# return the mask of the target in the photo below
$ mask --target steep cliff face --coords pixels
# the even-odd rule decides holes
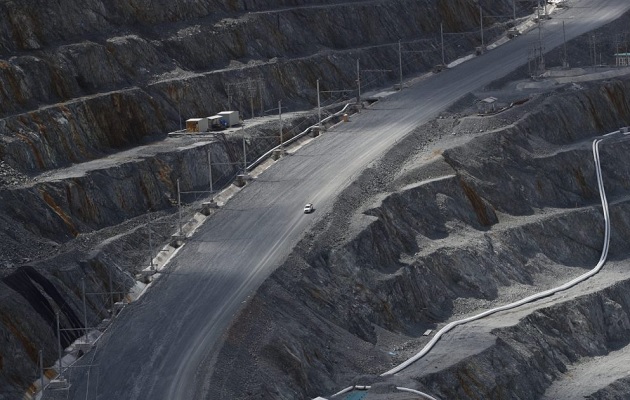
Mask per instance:
[[[321,90],[355,89],[357,58],[365,68],[397,71],[364,79],[364,90],[398,80],[398,40],[402,41],[404,75],[422,72],[441,62],[438,31],[443,20],[445,32],[477,31],[478,9],[473,0],[385,1],[151,0],[80,1],[8,0],[0,4],[0,59],[0,277],[0,397],[12,399],[33,381],[38,351],[43,349],[45,365],[51,365],[56,357],[54,315],[59,310],[62,329],[73,329],[82,325],[81,279],[90,293],[116,293],[112,296],[89,296],[86,317],[91,327],[111,315],[112,301],[118,301],[133,284],[133,273],[147,263],[148,232],[153,232],[154,245],[166,243],[175,228],[174,203],[178,178],[184,191],[208,190],[207,154],[211,154],[217,188],[228,182],[240,169],[241,136],[188,141],[164,140],[167,132],[179,129],[181,119],[208,116],[224,109],[237,109],[248,119],[252,99],[255,112],[276,107],[278,99],[291,111],[316,104],[315,81],[320,78]],[[466,183],[455,180],[435,183],[459,200],[473,196],[475,211],[458,206],[457,216],[483,230],[497,219],[488,202],[471,193]],[[277,142],[278,126],[246,129],[248,157],[257,157]],[[447,60],[471,51],[480,41],[473,33],[445,44]],[[502,0],[483,7],[490,16],[511,13],[512,1]],[[308,117],[287,122],[287,137],[315,120]],[[490,17],[483,22],[490,27],[487,35],[499,34],[506,27]],[[383,232],[376,228],[354,246],[366,246]],[[150,142],[163,144],[159,150],[146,154],[137,149]],[[374,335],[357,320],[356,329],[367,339]],[[81,333],[66,331],[61,340],[65,345]],[[404,249],[414,242],[408,237],[396,245]],[[395,256],[384,249],[383,261]],[[188,206],[185,216],[196,211]],[[108,156],[119,155],[113,162]]]
[[[192,137],[171,138],[147,147],[130,150],[112,159],[103,159],[38,176],[35,181],[0,189],[0,211],[2,246],[0,253],[3,281],[0,285],[0,330],[3,334],[2,357],[10,361],[1,365],[0,386],[13,396],[24,391],[34,381],[33,368],[37,365],[39,349],[43,350],[45,366],[52,365],[57,355],[55,324],[50,325],[57,311],[61,312],[61,329],[76,329],[65,334],[62,344],[66,345],[83,334],[78,328],[83,326],[82,285],[84,280],[87,293],[101,293],[87,297],[87,318],[89,326],[97,326],[101,320],[111,317],[112,301],[120,301],[134,284],[134,275],[147,265],[151,257],[159,256],[154,250],[171,241],[170,235],[177,231],[177,180],[183,191],[209,191],[208,156],[212,161],[213,184],[215,189],[228,185],[242,167],[242,142],[240,133],[231,138],[208,137],[204,140]],[[243,129],[249,157],[255,158],[279,142],[272,136],[279,131],[276,123],[266,126]],[[183,217],[188,219],[199,209],[198,194],[183,194]],[[298,128],[313,125],[315,118],[285,118],[286,139]],[[57,292],[59,297],[51,298],[44,287],[44,283]]]
[[[248,89],[237,85],[248,79],[256,80],[255,110],[270,108],[279,98],[296,105],[315,104],[315,79],[322,78],[323,90],[355,87],[356,59],[373,68],[397,70],[398,41],[403,40],[407,49],[416,51],[405,56],[404,74],[429,68],[439,62],[438,40],[439,21],[444,21],[446,31],[469,31],[477,22],[476,8],[471,1],[460,0],[433,2],[399,0],[392,2],[361,2],[278,5],[274,2],[231,3],[202,1],[140,4],[126,2],[50,3],[46,2],[6,3],[0,5],[9,17],[0,22],[0,98],[1,134],[0,151],[13,167],[30,173],[97,158],[102,152],[138,144],[143,137],[176,129],[179,112],[188,117],[211,115],[221,109],[237,107],[246,115],[250,114]],[[449,58],[470,50],[476,43],[475,35],[448,45],[446,51]],[[393,73],[369,78],[375,84],[394,80],[398,76]],[[506,13],[508,0],[493,4],[492,14]],[[419,57],[418,49],[429,52]],[[77,150],[67,147],[77,142]]]
[[[435,130],[438,124],[422,127],[346,190],[332,212],[261,289],[231,331],[213,382],[232,398],[248,398],[246,393],[291,394],[302,398],[331,393],[352,383],[367,384],[378,382],[379,378],[364,379],[360,376],[379,373],[417,351],[427,340],[422,333],[454,318],[564,283],[595,265],[600,256],[603,228],[590,142],[593,137],[630,123],[629,81],[603,83],[582,91],[560,90],[551,97],[532,99],[530,112],[512,124],[496,129],[519,112],[513,110],[495,117],[468,117],[445,124],[447,130]],[[579,297],[522,319],[516,326],[497,331],[498,341],[486,351],[472,349],[470,358],[430,375],[425,368],[410,373],[409,382],[416,381],[441,398],[509,398],[528,392],[524,398],[537,398],[571,363],[629,345],[626,323],[612,327],[608,319],[628,320],[628,307],[623,292],[626,281],[590,296]],[[629,172],[626,156],[630,143],[626,140],[602,147],[603,171],[613,219],[611,258],[624,261],[630,249]],[[590,321],[585,330],[555,331],[563,322],[546,323],[557,314],[571,320]],[[282,371],[283,379],[271,381],[255,378],[264,370]],[[439,134],[449,138],[427,148],[427,138]],[[474,131],[465,139],[451,139],[451,132]],[[241,369],[244,354],[260,354]],[[391,182],[383,194],[374,182]],[[242,387],[229,382],[248,382]],[[546,336],[537,340],[539,329]]]

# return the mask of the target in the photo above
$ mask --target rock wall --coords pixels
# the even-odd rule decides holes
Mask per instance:
[[[446,31],[477,30],[477,5],[471,0],[389,1],[271,0],[152,0],[76,1],[12,0],[0,2],[0,63],[0,172],[18,177],[13,180],[0,179],[0,277],[0,398],[12,399],[33,381],[38,349],[43,349],[45,365],[51,365],[56,356],[55,332],[51,322],[56,311],[61,311],[61,328],[76,328],[82,312],[81,279],[85,280],[87,292],[116,292],[115,301],[133,285],[132,273],[145,262],[147,220],[155,216],[163,225],[157,242],[166,243],[174,225],[172,202],[178,178],[184,190],[206,189],[208,184],[204,158],[209,150],[214,161],[239,162],[240,138],[217,140],[182,151],[167,150],[147,157],[133,157],[116,165],[98,164],[108,156],[165,138],[165,133],[179,128],[181,119],[211,115],[223,109],[237,109],[250,118],[250,90],[241,83],[251,80],[261,83],[254,99],[254,110],[274,108],[279,100],[290,110],[315,105],[317,78],[323,91],[356,86],[356,60],[372,69],[397,69],[398,41],[403,40],[403,51],[430,51],[421,55],[408,53],[402,68],[405,75],[425,71],[441,62],[437,33],[442,20]],[[111,298],[99,296],[88,299],[87,321],[91,326],[111,315]],[[474,34],[454,42],[447,41],[446,55],[449,59],[472,51],[480,40]],[[258,156],[278,141],[273,138],[250,140],[247,144],[249,156]],[[469,222],[485,212],[489,224],[495,216],[483,200],[474,211],[462,208],[462,218]],[[364,90],[399,80],[396,71],[364,80]],[[228,182],[239,168],[217,164],[213,170],[219,186]],[[502,0],[485,7],[489,16],[511,13],[512,1]],[[444,183],[457,199],[472,195],[455,182]],[[488,17],[489,36],[500,34],[506,26]],[[58,170],[91,161],[97,163],[79,173]],[[279,130],[274,125],[249,134],[269,137]],[[64,334],[63,344],[69,343],[78,333]],[[310,121],[294,121],[294,127]],[[368,329],[362,336],[373,337]]]
[[[284,266],[265,283],[231,329],[212,382],[231,398],[247,398],[247,393],[306,398],[335,392],[351,383],[370,384],[360,376],[379,373],[414,353],[413,342],[419,349],[423,332],[451,319],[454,314],[473,312],[476,304],[509,302],[500,295],[506,287],[516,285],[536,291],[560,270],[574,277],[595,265],[600,256],[604,225],[601,216],[590,143],[593,137],[630,124],[629,80],[604,83],[579,92],[560,90],[515,123],[495,131],[476,133],[463,143],[435,154],[430,164],[418,165],[414,149],[426,145],[425,131],[434,136],[436,132],[423,126],[344,192],[331,214],[301,243]],[[579,301],[585,303],[574,312],[551,310],[545,313],[573,318],[575,313],[596,314],[587,338],[563,330],[564,344],[557,350],[551,337],[537,342],[530,332],[538,329],[544,316],[535,315],[499,335],[499,343],[477,358],[457,364],[448,373],[417,378],[439,398],[505,398],[528,392],[535,399],[566,364],[628,344],[625,325],[614,332],[607,332],[606,313],[597,313],[597,304],[621,303],[620,318],[627,314],[626,300],[618,298],[623,282],[610,302],[607,291]],[[628,141],[602,147],[603,173],[609,200],[619,199],[612,207],[613,228],[610,257],[623,260],[630,250],[629,185],[626,155],[630,148]],[[373,181],[391,182],[385,194],[374,189]],[[508,336],[514,341],[533,338],[524,345],[505,345]],[[263,371],[276,371],[278,379],[262,380]],[[479,117],[461,119],[459,125],[473,124]],[[503,371],[503,355],[511,360]],[[243,354],[259,355],[245,361]],[[561,323],[539,329],[549,331]],[[574,308],[574,303],[558,307]],[[247,383],[238,387],[230,382]]]
[[[497,336],[497,344],[470,360],[464,361],[445,371],[420,378],[420,382],[441,398],[475,399],[484,398],[540,398],[552,382],[567,371],[567,367],[585,358],[602,356],[629,344],[628,335],[630,331],[630,306],[628,292],[630,282],[624,280],[602,291],[584,296],[572,301],[539,310],[522,320],[515,326],[498,330],[493,333]],[[622,381],[607,389],[601,390],[594,398],[613,399],[620,386],[627,394],[627,384]],[[615,216],[625,215],[627,229],[627,207]]]
[[[559,149],[560,146],[578,142],[586,145],[595,132],[612,132],[622,126],[630,125],[630,98],[627,94],[628,88],[627,82],[605,83],[589,91],[581,91],[570,95],[555,97],[544,102],[539,109],[526,116],[514,126],[509,127],[496,134],[477,139],[468,146],[445,151],[444,156],[449,164],[462,173],[466,179],[474,181],[482,196],[490,201],[498,210],[513,214],[531,214],[534,208],[551,207],[570,207],[588,204],[599,199],[597,188],[594,163],[587,163],[589,147]],[[609,164],[605,161],[602,166],[608,178],[606,189],[612,196],[627,192],[630,184],[627,178],[630,168],[624,163]],[[604,146],[601,151],[603,159],[608,160],[609,148]],[[526,161],[527,167],[524,175],[523,165]],[[557,174],[549,174],[549,170],[555,170]],[[493,149],[492,154],[488,154],[488,149]]]
[[[321,77],[323,90],[355,87],[356,59],[372,68],[398,70],[398,40],[406,41],[404,50],[431,50],[425,54],[407,53],[403,67],[404,74],[425,70],[440,62],[438,43],[439,21],[444,21],[446,31],[470,31],[477,22],[476,6],[468,0],[425,2],[402,0],[386,2],[351,2],[319,7],[290,2],[295,8],[282,8],[274,2],[231,3],[202,1],[137,4],[126,2],[90,2],[55,4],[33,0],[25,3],[4,2],[1,6],[9,17],[0,23],[0,155],[18,170],[33,173],[97,158],[104,152],[137,145],[144,136],[176,130],[180,114],[185,118],[212,115],[222,109],[238,108],[246,117],[250,113],[248,89],[244,85],[227,87],[250,79],[259,80],[261,84],[254,98],[255,110],[272,108],[281,99],[289,106],[315,105],[315,81]],[[473,35],[449,45],[446,50],[448,58],[470,51],[478,40]],[[365,78],[374,85],[398,80],[397,72]],[[510,1],[494,2],[489,14],[506,13]],[[488,35],[501,33],[499,28]]]
[[[102,319],[111,318],[112,302],[123,300],[134,283],[135,274],[148,265],[151,247],[155,250],[168,243],[177,229],[177,179],[182,191],[209,190],[208,152],[212,160],[213,181],[215,191],[229,184],[242,167],[242,141],[239,133],[231,137],[221,136],[199,140],[194,138],[164,143],[150,154],[132,152],[120,163],[109,165],[103,161],[77,172],[73,170],[56,171],[54,175],[41,176],[33,183],[3,188],[0,192],[0,237],[3,245],[0,249],[0,349],[0,357],[7,362],[0,363],[0,399],[13,399],[17,393],[24,393],[34,380],[39,350],[43,350],[45,366],[51,366],[57,358],[57,349],[55,312],[60,312],[61,329],[83,328],[82,283],[86,284],[86,292],[101,294],[87,296],[87,318],[89,327],[97,327]],[[277,122],[244,129],[248,157],[256,158],[278,143],[274,136],[279,130]],[[287,139],[317,121],[312,115],[284,119],[284,134]],[[192,194],[183,194],[183,216],[187,220],[199,209],[198,199]],[[84,333],[66,330],[61,344],[66,346]]]

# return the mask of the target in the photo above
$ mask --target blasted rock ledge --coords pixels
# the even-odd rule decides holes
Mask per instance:
[[[212,382],[231,398],[244,399],[250,394],[303,398],[329,394],[351,384],[414,387],[445,399],[513,398],[540,399],[568,370],[592,357],[602,357],[630,345],[630,275],[627,270],[630,247],[630,167],[627,163],[628,141],[602,146],[604,180],[611,205],[612,230],[611,263],[584,287],[511,313],[505,313],[441,340],[433,355],[389,380],[376,376],[415,353],[430,339],[421,334],[458,318],[562,284],[597,264],[603,240],[603,227],[590,144],[593,137],[630,124],[629,80],[594,84],[582,91],[560,89],[550,97],[533,98],[524,117],[521,110],[486,118],[447,116],[443,121],[420,127],[345,191],[330,213],[262,287],[231,329]],[[586,391],[595,398],[615,398],[613,394],[627,389],[627,379],[612,381]],[[454,140],[451,132],[480,131]],[[243,363],[243,354],[258,354],[251,364]],[[443,136],[436,144],[428,141],[431,134]],[[261,380],[270,370],[279,379]],[[248,383],[237,387],[230,382]]]

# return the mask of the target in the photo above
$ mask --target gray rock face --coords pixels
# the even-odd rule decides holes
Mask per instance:
[[[454,314],[469,314],[482,304],[482,309],[516,300],[506,294],[512,286],[522,287],[527,294],[560,284],[594,266],[600,256],[603,228],[590,144],[594,135],[606,133],[630,122],[630,103],[625,95],[629,81],[603,83],[577,93],[558,93],[539,103],[518,122],[493,132],[477,133],[464,143],[443,150],[437,161],[420,166],[412,149],[421,147],[427,136],[437,132],[424,126],[345,191],[330,217],[294,251],[288,262],[266,282],[232,329],[212,381],[232,398],[247,398],[247,393],[284,393],[306,398],[332,393],[353,383],[368,384],[380,381],[362,375],[376,374],[417,351],[426,340],[421,333],[453,318]],[[629,344],[627,280],[601,291],[527,314],[516,325],[496,330],[496,343],[471,351],[470,356],[433,374],[423,370],[408,377],[439,398],[540,398],[550,384],[581,358],[604,354]],[[624,260],[630,244],[627,153],[630,147],[627,141],[603,146],[604,180],[610,201],[613,224],[611,258]],[[239,354],[258,354],[252,364],[242,369]],[[372,186],[374,181],[391,182],[386,196]],[[271,381],[255,378],[270,370],[281,379]]]
[[[211,115],[224,109],[238,109],[249,118],[249,91],[241,84],[249,79],[261,81],[254,102],[255,110],[274,108],[279,100],[292,109],[316,104],[315,81],[321,78],[322,90],[356,87],[356,58],[371,69],[395,69],[399,39],[405,43],[403,50],[431,52],[406,54],[403,73],[423,72],[442,61],[437,47],[440,20],[448,31],[469,31],[477,28],[477,6],[466,0],[431,1],[399,0],[394,1],[218,0],[172,1],[168,0],[78,1],[11,0],[0,2],[0,132],[0,331],[0,398],[12,399],[33,381],[38,349],[43,349],[45,365],[51,365],[56,357],[56,337],[50,322],[55,312],[62,309],[61,328],[77,327],[76,316],[82,315],[81,278],[85,279],[87,292],[103,293],[113,291],[115,302],[134,284],[131,275],[147,261],[147,230],[156,233],[156,242],[165,243],[175,224],[173,201],[176,180],[180,178],[183,190],[207,189],[207,171],[197,162],[210,152],[217,164],[213,169],[219,185],[226,184],[239,168],[226,164],[239,162],[240,140],[217,140],[183,151],[166,150],[142,157],[127,153],[130,159],[113,166],[103,161],[106,155],[132,150],[148,141],[164,139],[165,133],[179,128],[181,119]],[[435,184],[446,192],[431,206],[446,213],[434,222],[445,225],[453,217],[482,231],[498,219],[489,202],[465,181],[455,179]],[[111,315],[111,299],[104,295],[88,298],[87,317],[90,326]],[[369,248],[391,232],[390,226],[375,223],[354,249]],[[366,308],[352,318],[353,329],[364,338],[374,338],[374,331],[363,323],[372,312]],[[479,39],[472,37],[446,48],[448,59],[472,51]],[[258,156],[278,141],[270,138],[247,142],[249,155]],[[277,352],[289,366],[300,345],[298,341],[291,347],[269,347],[269,358]],[[367,90],[399,79],[394,71],[364,82]],[[511,12],[512,1],[500,0],[487,7],[488,14],[503,15]],[[383,247],[379,261],[395,262],[396,252]],[[417,246],[411,236],[397,242],[399,250]],[[306,385],[319,380],[305,372],[294,376]],[[275,127],[248,133],[269,138],[278,131]],[[400,325],[395,316],[373,316],[392,326]],[[492,35],[501,33],[504,28],[490,18],[485,22],[498,24]],[[80,165],[81,174],[59,169]],[[147,219],[155,217],[160,228],[147,226]],[[374,208],[372,216],[382,218],[387,212]],[[369,300],[385,309],[385,301]],[[76,335],[64,336],[64,345]]]
[[[466,31],[476,24],[475,7],[463,0],[454,0],[437,4],[399,0],[392,2],[352,2],[326,6],[327,0],[320,3],[287,2],[285,9],[276,2],[227,3],[215,1],[169,2],[142,4],[97,1],[56,3],[40,2],[5,2],[0,6],[8,18],[0,22],[0,95],[5,100],[0,103],[0,152],[15,169],[31,173],[43,171],[97,158],[106,152],[137,144],[146,136],[176,129],[179,111],[186,117],[211,115],[223,109],[238,108],[246,115],[250,113],[248,91],[241,86],[227,87],[249,79],[260,80],[262,92],[255,95],[255,110],[272,107],[278,99],[286,99],[290,105],[315,104],[315,79],[322,78],[322,90],[354,87],[357,54],[353,49],[361,46],[360,60],[371,68],[391,69],[398,57],[398,39],[410,41],[429,37],[435,40],[412,43],[407,47],[434,49],[437,42],[438,20],[445,20],[447,30]],[[430,68],[439,61],[438,51],[420,56],[409,53],[404,73]],[[466,43],[446,50],[449,58],[471,49],[475,43]],[[398,79],[394,72],[369,79],[377,84]],[[499,14],[507,8],[509,0],[493,3],[493,13]],[[387,43],[391,46],[369,47]]]
[[[50,322],[57,310],[63,309],[72,318],[61,315],[61,329],[73,329],[83,326],[82,279],[86,281],[86,292],[102,294],[88,296],[87,315],[89,327],[97,326],[101,320],[111,317],[112,301],[121,301],[134,283],[134,274],[148,265],[150,252],[168,243],[177,226],[177,207],[172,206],[177,198],[177,182],[179,178],[182,191],[207,191],[209,184],[207,157],[211,156],[214,190],[229,184],[242,165],[242,141],[239,133],[229,138],[172,138],[150,147],[131,150],[113,161],[105,159],[87,163],[78,168],[55,171],[38,177],[35,182],[27,181],[0,189],[0,235],[3,244],[0,250],[1,275],[0,288],[0,331],[3,338],[4,359],[11,361],[3,364],[0,376],[0,386],[13,394],[24,391],[37,378],[34,374],[39,349],[44,349],[44,365],[51,366],[57,356],[56,331]],[[249,156],[256,157],[278,143],[272,134],[279,130],[276,122],[268,126],[250,127],[241,131],[250,138],[246,141]],[[296,127],[313,125],[314,117],[297,117],[284,120],[288,139]],[[185,220],[200,208],[194,196],[183,194]],[[41,281],[58,290],[59,298],[52,298],[43,291]],[[74,330],[63,339],[65,345],[82,334]],[[24,274],[25,268],[33,268],[33,275]],[[8,285],[16,279],[23,284]],[[41,282],[32,281],[35,274]]]
[[[588,144],[579,148],[560,149],[561,146],[590,139],[593,132],[611,132],[630,122],[630,110],[625,92],[627,84],[607,84],[594,91],[600,93],[582,92],[567,96],[548,100],[536,111],[527,116],[514,127],[509,127],[495,135],[488,135],[473,142],[468,146],[446,151],[444,155],[448,162],[457,170],[465,170],[464,174],[479,183],[484,198],[491,197],[496,209],[513,214],[527,214],[537,207],[565,207],[582,205],[597,199],[598,195],[593,163],[585,163],[579,154],[588,156]],[[603,166],[610,178],[607,183],[607,189],[612,193],[626,193],[628,166],[624,164],[611,165],[604,162]],[[545,174],[551,168],[561,167],[557,174]],[[501,168],[491,168],[498,160],[502,160]],[[524,160],[528,160],[526,174],[522,172]],[[605,158],[609,149],[602,148]],[[509,199],[505,198],[506,192],[510,195]],[[494,151],[488,155],[490,147]],[[550,121],[543,124],[539,121]]]

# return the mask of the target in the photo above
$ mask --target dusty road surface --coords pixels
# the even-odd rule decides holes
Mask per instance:
[[[463,95],[507,74],[527,61],[527,49],[538,36],[538,32],[532,31],[482,56],[448,70],[375,104],[352,118],[350,122],[337,127],[292,155],[286,157],[259,176],[202,226],[174,258],[169,273],[164,276],[137,302],[125,309],[93,350],[79,364],[93,366],[71,369],[70,399],[145,399],[160,400],[215,398],[203,385],[213,368],[213,357],[221,346],[223,333],[245,300],[281,262],[303,234],[332,203],[337,193],[349,184],[357,174],[415,127],[429,120]],[[608,23],[630,9],[628,0],[582,0],[572,2],[576,7],[560,11],[555,19],[545,22],[545,49],[552,49],[563,42],[562,20],[566,25],[566,35],[569,39]],[[306,216],[301,210],[306,202],[314,203],[316,211]]]

